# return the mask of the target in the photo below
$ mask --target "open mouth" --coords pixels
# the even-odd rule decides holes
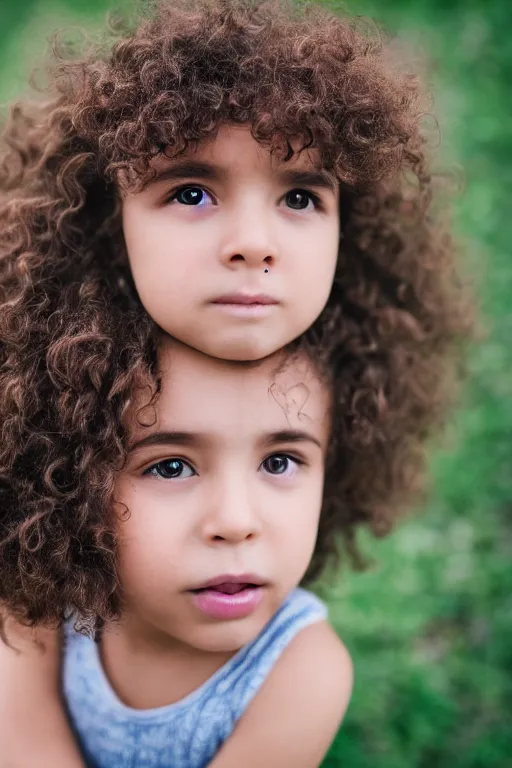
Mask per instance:
[[[211,586],[190,590],[194,604],[204,615],[210,618],[222,621],[245,618],[255,611],[263,600],[265,589],[262,585],[249,582],[223,582]]]
[[[249,583],[239,583],[228,582],[197,589],[192,591],[197,594],[209,591],[214,591],[222,593],[222,594],[231,595],[237,594],[247,589],[251,589],[258,588],[260,585]]]

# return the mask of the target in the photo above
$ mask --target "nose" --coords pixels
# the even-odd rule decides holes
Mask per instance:
[[[211,545],[220,542],[236,544],[257,538],[261,532],[261,521],[258,513],[257,502],[249,488],[239,481],[235,484],[224,482],[211,494],[209,504],[203,519],[203,536]]]
[[[232,269],[238,269],[244,266],[252,268],[266,268],[270,266],[274,266],[278,258],[275,225],[272,214],[264,203],[257,203],[252,196],[229,213],[229,222],[225,229],[226,234],[221,249],[221,260],[224,265]]]

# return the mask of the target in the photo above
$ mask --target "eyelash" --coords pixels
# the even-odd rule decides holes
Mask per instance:
[[[152,476],[158,479],[163,480],[177,480],[183,478],[166,478],[161,476],[158,471],[158,468],[162,468],[164,465],[169,464],[174,462],[179,463],[186,466],[192,470],[192,476],[196,475],[198,474],[193,467],[191,463],[185,460],[178,457],[171,457],[171,458],[160,461],[152,465],[143,471],[143,475],[148,476]]]
[[[199,189],[207,194],[210,198],[215,199],[213,194],[209,192],[206,188],[198,184],[184,184],[186,185],[181,185],[172,192],[169,196],[164,199],[164,205],[168,205],[176,201],[178,195],[185,190],[190,189]],[[320,197],[315,193],[310,190],[297,187],[295,187],[287,191],[283,197],[292,192],[299,192],[308,196],[313,204],[315,210],[320,211],[324,211],[324,206]],[[305,210],[303,209],[296,209],[290,208],[290,210]],[[198,206],[187,206],[190,207],[200,207]]]
[[[152,476],[157,479],[166,481],[175,480],[181,480],[185,478],[177,477],[173,478],[169,477],[162,477],[159,473],[159,468],[162,469],[163,465],[173,463],[179,463],[189,468],[192,472],[190,477],[199,475],[191,463],[178,457],[171,457],[171,458],[160,461],[152,465],[143,471],[143,476]],[[260,468],[271,459],[276,458],[281,458],[291,462],[298,467],[305,466],[306,462],[296,456],[286,453],[273,453],[266,457],[260,464]],[[280,476],[281,473],[272,473],[268,473],[271,477]]]

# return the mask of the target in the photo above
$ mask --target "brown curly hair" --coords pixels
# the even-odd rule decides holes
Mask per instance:
[[[270,149],[289,147],[291,137],[319,150],[325,167],[341,181],[341,244],[336,278],[328,304],[313,328],[298,342],[329,372],[334,394],[333,432],[317,546],[308,577],[319,574],[340,535],[353,548],[355,527],[364,523],[382,535],[424,487],[426,440],[441,426],[461,371],[462,351],[471,327],[471,307],[458,275],[456,249],[432,199],[435,186],[421,129],[424,106],[420,82],[394,62],[385,37],[357,19],[336,17],[321,8],[297,6],[286,0],[162,0],[151,4],[133,27],[119,25],[111,30],[116,40],[79,55],[58,53],[52,65],[49,95],[12,107],[0,148],[0,564],[0,605],[29,624],[59,623],[71,609],[86,621],[107,620],[119,611],[115,533],[111,516],[114,474],[124,462],[127,438],[123,419],[137,388],[149,386],[155,392],[157,343],[154,325],[141,306],[130,275],[120,220],[120,179],[143,185],[150,176],[150,160],[161,153],[175,154],[214,134],[222,123],[248,124],[255,139]]]

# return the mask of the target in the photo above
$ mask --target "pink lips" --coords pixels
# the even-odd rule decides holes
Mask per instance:
[[[262,306],[267,306],[274,305],[278,303],[276,299],[266,294],[246,294],[241,293],[237,294],[231,294],[219,297],[213,301],[214,304],[229,305],[234,305],[249,306],[253,305]]]
[[[247,294],[241,293],[222,296],[213,300],[212,305],[224,313],[235,318],[257,320],[260,318],[265,318],[272,314],[279,302],[271,296],[264,294]]]
[[[247,617],[258,607],[263,597],[263,584],[260,578],[251,574],[245,574],[241,576],[233,576],[229,575],[217,577],[199,588],[190,591],[195,605],[200,611],[211,618],[222,620],[229,620]]]

